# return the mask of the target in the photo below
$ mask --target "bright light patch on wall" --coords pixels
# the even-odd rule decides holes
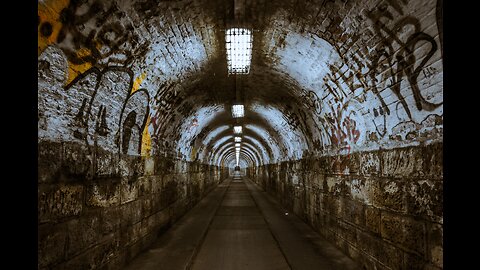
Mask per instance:
[[[250,66],[251,58],[252,40],[251,31],[247,29],[241,28],[231,28],[226,31],[226,40],[227,58],[228,70],[229,74],[248,74]]]
[[[239,166],[239,152],[237,152],[236,155],[236,166]]]
[[[235,137],[234,140],[236,142],[241,142],[241,137]]]
[[[241,134],[242,132],[242,126],[234,126],[234,133],[237,134]]]
[[[236,118],[243,117],[244,115],[244,106],[242,105],[233,105],[232,108],[232,114],[234,118]]]

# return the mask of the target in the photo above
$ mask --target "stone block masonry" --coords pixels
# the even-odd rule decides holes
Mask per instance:
[[[348,255],[367,269],[443,269],[443,173],[441,169],[443,165],[442,154],[443,146],[440,142],[430,145],[409,147],[356,153],[349,156],[330,156],[271,164],[247,169],[249,177],[265,190],[277,197],[288,211],[292,211]],[[353,167],[359,166],[359,170],[335,170],[336,159],[348,159],[344,166]]]
[[[39,174],[38,195],[38,269],[118,269],[151,244],[159,234],[168,228],[186,212],[194,206],[222,180],[227,177],[229,170],[214,166],[203,166],[194,162],[188,162],[167,157],[147,157],[112,154],[96,148],[90,155],[81,145],[70,142],[62,142],[40,141],[38,147]]]

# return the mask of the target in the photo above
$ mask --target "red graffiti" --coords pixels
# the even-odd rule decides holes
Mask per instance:
[[[327,113],[326,118],[330,126],[330,139],[333,145],[340,146],[348,145],[351,143],[356,144],[360,137],[360,132],[357,128],[357,124],[355,120],[349,117],[351,116],[342,117],[342,111],[338,105],[336,110],[332,110],[332,113]],[[353,111],[349,114],[355,114]],[[337,115],[336,111],[339,112]]]

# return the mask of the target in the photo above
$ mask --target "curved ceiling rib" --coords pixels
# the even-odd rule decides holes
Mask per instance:
[[[248,152],[244,151],[240,151],[240,153],[239,153],[241,157],[247,160],[253,165],[255,165],[255,163],[252,157]],[[230,158],[235,159],[235,151],[229,151],[226,155],[222,157],[221,162],[221,163],[223,162],[224,164],[227,163],[227,160],[232,159]]]
[[[267,164],[268,164],[272,156],[270,155],[265,151],[261,151],[259,150],[263,148],[263,145],[258,143],[259,142],[249,136],[244,136],[243,139],[243,141],[249,145],[257,151],[257,154],[261,163],[260,165]],[[259,147],[257,146],[258,144],[259,146]]]
[[[221,149],[215,153],[213,161],[214,164],[218,164],[226,154],[230,152],[229,151],[235,151],[234,142],[226,142],[225,144],[221,146]],[[251,154],[254,156],[256,156],[255,151],[252,150],[254,149],[253,147],[255,146],[250,146],[245,150],[248,151],[252,151]],[[241,149],[243,150],[243,146]],[[258,156],[256,159],[258,160]]]
[[[230,139],[224,140],[213,152],[212,150],[213,156],[213,157],[217,158],[219,156],[229,147],[234,147],[234,144],[233,139],[229,138]],[[251,140],[245,139],[247,140],[243,140],[242,145],[249,145],[255,152],[258,156],[258,157],[261,161],[265,156],[259,154],[265,152],[265,150],[262,145],[258,145],[252,144]]]
[[[242,140],[242,143],[246,142],[251,144],[252,147],[255,148],[262,160],[265,162],[270,159],[271,156],[266,155],[271,152],[268,148],[265,148],[265,146],[257,141],[257,140],[250,136],[248,136],[248,138],[244,136]],[[209,147],[205,149],[212,155],[209,157],[213,159],[216,156],[219,151],[223,150],[223,146],[229,143],[233,143],[233,136],[229,135],[225,135],[225,137],[223,137],[217,140],[215,145],[212,145],[211,150],[208,150],[211,148]]]
[[[240,152],[240,157],[239,161],[243,160],[244,161],[248,164],[249,164],[249,168],[251,166],[256,166],[256,165],[253,161],[249,155],[244,152]],[[231,164],[231,161],[236,161],[235,153],[234,152],[230,152],[222,159],[221,163],[224,164]],[[229,167],[231,168],[235,167],[234,165],[233,167]]]
[[[293,115],[295,111],[282,111],[274,105],[267,105],[256,102],[250,106],[252,112],[254,112],[259,118],[263,118],[267,122],[268,122],[272,129],[283,138],[282,142],[286,142],[289,146],[288,150],[289,152],[288,157],[297,159],[301,158],[304,149],[308,149],[307,141],[308,140],[303,133],[299,130],[299,126],[303,124],[301,119],[295,119],[298,120],[293,122],[288,120],[289,118],[286,113]]]
[[[256,160],[256,164],[261,165],[265,163],[264,157],[260,154],[259,149],[248,140],[244,140],[242,143],[242,147],[244,147],[244,146],[251,151],[254,155]]]
[[[253,146],[247,143],[248,144],[244,144],[242,143],[241,151],[246,151],[248,154],[252,156],[252,160],[254,161],[254,164],[260,165],[261,163],[261,158],[260,160],[256,150]],[[235,146],[234,148],[233,143],[229,143],[221,152],[219,152],[217,159],[220,160],[221,160],[228,154],[232,151],[235,151]]]
[[[244,159],[244,156],[240,155],[239,164],[240,167],[243,168],[254,166],[253,164],[249,163],[248,159]],[[226,166],[230,168],[234,168],[236,165],[236,159],[233,155],[232,157],[225,161]]]

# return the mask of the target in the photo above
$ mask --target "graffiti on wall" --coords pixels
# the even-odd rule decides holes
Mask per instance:
[[[397,97],[409,118],[412,119],[411,108],[406,102],[405,98],[401,92],[402,81],[406,78],[415,101],[415,106],[417,110],[424,110],[431,111],[443,104],[443,102],[437,103],[430,102],[423,96],[418,84],[418,77],[423,70],[426,64],[433,56],[438,48],[437,44],[433,37],[421,31],[421,27],[419,19],[412,16],[405,16],[395,22],[394,27],[388,27],[381,19],[392,20],[393,22],[394,14],[386,7],[380,7],[369,12],[367,16],[372,22],[375,34],[384,41],[377,46],[371,60],[370,75],[373,82],[372,89],[376,94],[380,91],[376,78],[378,74],[384,73],[385,77],[381,79],[386,85]],[[403,12],[399,5],[392,1],[389,1],[390,5],[399,15],[403,15]],[[402,39],[401,32],[406,28],[413,28],[413,33],[407,37]],[[416,56],[414,50],[421,46],[429,46],[426,52]],[[388,107],[385,107],[388,112]]]
[[[153,128],[152,134],[157,134],[159,130],[164,130],[164,126],[166,123],[167,117],[171,117],[170,115],[174,105],[176,98],[178,97],[176,89],[174,89],[174,85],[167,82],[164,82],[159,88],[156,95],[153,100],[153,109],[155,113],[152,117],[151,123]]]
[[[91,68],[77,77],[71,82],[65,86],[62,85],[63,80],[62,76],[66,76],[66,57],[61,61],[63,53],[56,48],[51,46],[39,57],[39,67],[38,71],[39,83],[38,101],[39,107],[39,136],[50,139],[63,139],[83,142],[90,147],[97,145],[107,150],[116,151],[121,153],[138,155],[141,151],[142,136],[149,112],[149,95],[147,89],[135,89],[133,73],[130,69],[123,67],[108,67],[101,70],[95,67]],[[55,74],[58,79],[53,81]]]
[[[140,85],[146,77],[146,73],[139,74],[135,81],[130,67],[135,59],[145,55],[150,43],[140,38],[130,21],[126,20],[125,13],[116,1],[82,0],[46,0],[38,2],[38,36],[39,76],[45,84],[54,83],[55,87],[48,91],[52,92],[57,91],[57,96],[68,95],[66,102],[70,107],[63,111],[67,114],[76,111],[72,121],[59,117],[61,123],[72,130],[72,139],[64,133],[58,137],[85,141],[90,146],[95,143],[109,149],[118,148],[122,153],[147,154],[151,145],[148,130],[143,128],[148,120],[149,94],[145,89],[140,89]],[[46,113],[55,119],[51,114],[53,110],[48,109],[48,103],[52,102],[53,93],[47,94],[45,88],[40,87],[39,96],[39,119],[41,123],[52,123],[49,127],[48,137],[56,137],[52,134],[53,122],[46,119],[47,115],[40,115]],[[62,133],[66,127],[61,127],[58,132]],[[74,96],[78,96],[71,101],[67,99]],[[59,108],[65,104],[56,104]],[[110,104],[107,99],[115,102]],[[142,138],[147,139],[142,144]],[[61,53],[55,50],[60,49]]]
[[[353,32],[340,48],[332,43],[341,62],[328,64],[329,72],[324,76],[321,92],[303,90],[301,100],[312,116],[321,138],[312,140],[315,149],[323,149],[327,146],[334,146],[341,151],[346,147],[350,149],[356,145],[363,144],[364,140],[377,141],[395,132],[402,123],[420,123],[432,114],[439,116],[443,104],[441,88],[431,86],[437,84],[442,71],[436,64],[441,60],[440,47],[434,37],[434,33],[425,33],[425,19],[408,13],[414,10],[406,0],[388,0],[365,12],[364,16],[370,27],[365,28],[363,37]],[[436,23],[439,31],[441,31],[441,15],[437,4],[437,15],[427,23]],[[353,100],[361,110],[348,110]],[[361,124],[360,117],[368,114],[370,118]],[[414,129],[420,126],[416,124],[407,126]]]
[[[67,79],[67,83],[71,82],[74,78],[93,66],[100,68],[108,66],[130,66],[134,59],[145,56],[150,45],[148,41],[142,41],[136,32],[131,22],[125,20],[125,14],[114,0],[109,2],[97,0],[93,1],[86,1],[68,0],[66,1],[48,1],[39,4],[39,38],[39,54],[49,45],[55,43],[65,54],[69,62],[69,75]]]
[[[168,152],[168,154],[173,154],[174,145],[170,141],[178,141],[182,132],[180,131],[181,125],[172,125],[167,123],[177,122],[187,117],[193,110],[193,105],[185,99],[185,97],[178,88],[179,86],[171,82],[164,82],[159,88],[155,96],[152,101],[152,112],[150,133],[152,137],[152,149],[159,151]],[[171,138],[167,136],[172,133],[175,137]],[[196,124],[192,122],[191,128]]]
[[[309,90],[307,91],[302,92],[301,98],[302,102],[307,108],[308,109],[318,115],[320,115],[322,111],[322,101],[314,91]]]
[[[352,143],[353,144],[357,143],[357,142],[360,137],[360,132],[357,128],[356,121],[350,117],[352,114],[355,115],[355,111],[351,111],[350,115],[342,116],[343,110],[337,109],[326,115],[326,119],[330,126],[330,136],[331,142],[335,145],[340,146]]]

